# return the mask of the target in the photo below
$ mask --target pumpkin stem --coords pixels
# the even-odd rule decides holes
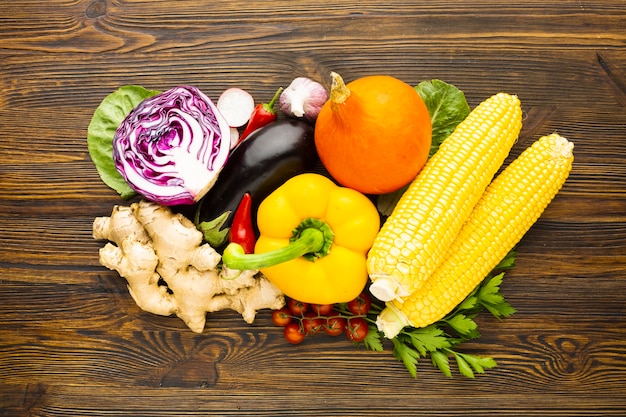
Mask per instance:
[[[350,90],[346,86],[342,78],[339,74],[335,72],[331,72],[332,81],[330,95],[330,99],[332,103],[337,104],[343,104],[350,95]]]

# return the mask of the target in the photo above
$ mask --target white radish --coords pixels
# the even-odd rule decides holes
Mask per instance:
[[[229,88],[222,93],[219,98],[216,105],[218,109],[227,122],[230,127],[238,128],[246,124],[249,120],[255,107],[254,100],[251,94],[244,90],[239,88]]]
[[[235,127],[231,127],[230,130],[230,149],[232,149],[238,144],[239,140],[240,134],[239,130]]]

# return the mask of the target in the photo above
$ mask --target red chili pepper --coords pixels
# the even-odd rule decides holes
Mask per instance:
[[[235,212],[231,226],[230,233],[230,243],[236,243],[242,246],[246,254],[254,253],[254,247],[256,242],[256,238],[252,222],[252,212],[251,214],[252,199],[250,193],[245,193],[242,198]]]
[[[243,140],[250,134],[256,130],[276,120],[277,118],[277,113],[274,107],[283,89],[281,86],[276,92],[270,103],[260,103],[255,107],[246,127],[240,136],[238,142],[239,143]]]

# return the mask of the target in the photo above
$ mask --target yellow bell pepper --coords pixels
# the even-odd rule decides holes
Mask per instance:
[[[349,301],[357,297],[367,284],[366,256],[380,228],[380,217],[374,204],[364,195],[352,189],[341,187],[322,175],[309,173],[293,177],[267,197],[259,206],[257,220],[260,235],[255,246],[254,254],[245,254],[241,245],[230,243],[223,253],[223,262],[226,267],[239,270],[258,269],[286,295],[301,302],[321,304],[329,304]]]

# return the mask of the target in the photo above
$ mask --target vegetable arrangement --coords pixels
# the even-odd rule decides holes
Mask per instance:
[[[424,81],[415,87],[395,78],[376,74],[346,83],[334,72],[330,91],[314,80],[299,76],[285,89],[279,87],[270,102],[254,105],[254,98],[244,90],[229,87],[215,104],[195,86],[176,87],[162,93],[136,86],[126,86],[106,97],[95,112],[88,131],[89,152],[104,182],[126,199],[137,198],[129,207],[115,206],[110,216],[94,219],[93,238],[109,241],[100,251],[100,264],[116,271],[127,280],[130,294],[141,309],[158,315],[178,315],[193,332],[203,332],[207,312],[229,308],[239,312],[251,324],[259,309],[271,309],[273,323],[282,327],[286,340],[295,345],[320,332],[332,336],[341,334],[373,351],[383,351],[386,343],[415,378],[419,358],[428,357],[445,375],[452,376],[450,360],[454,359],[461,374],[470,378],[496,365],[492,358],[461,353],[457,346],[480,335],[474,317],[484,309],[499,319],[515,312],[499,291],[505,271],[515,266],[515,247],[565,183],[573,164],[573,144],[556,133],[540,138],[508,166],[500,170],[522,128],[522,108],[517,95],[496,93],[471,110],[461,90],[440,80]]]

